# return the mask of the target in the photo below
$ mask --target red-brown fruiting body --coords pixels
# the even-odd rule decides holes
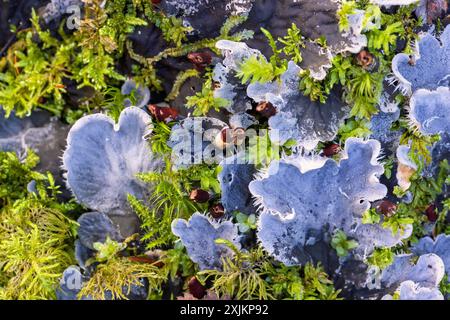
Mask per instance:
[[[225,147],[225,145],[230,144],[240,145],[245,139],[245,131],[244,129],[239,127],[237,128],[232,129],[228,127],[226,127],[221,130],[219,134],[220,140],[218,144],[221,147]]]
[[[187,57],[195,66],[198,69],[203,69],[210,65],[212,61],[212,57],[210,53],[204,52],[195,52],[193,53],[189,53]]]
[[[430,222],[436,222],[438,218],[438,215],[435,209],[435,205],[429,205],[425,211],[425,214]]]
[[[204,203],[208,201],[210,197],[209,193],[207,191],[200,189],[195,189],[191,191],[189,196],[190,200],[191,200],[198,203]]]
[[[260,113],[263,116],[267,118],[271,118],[270,117],[275,115],[277,112],[276,108],[274,107],[272,103],[268,102],[260,102],[256,107],[256,111]]]
[[[202,299],[206,294],[206,290],[205,288],[198,280],[194,275],[189,281],[188,284],[189,293],[193,296],[198,299]]]
[[[445,14],[448,10],[448,1],[436,0],[428,0],[426,6],[426,13],[427,19],[426,19],[428,24],[432,24],[434,22],[439,18],[443,18]]]
[[[225,128],[223,128],[220,132],[220,136],[223,143],[231,143],[232,141],[232,129],[231,129],[227,127]]]
[[[397,208],[396,204],[388,200],[383,200],[378,204],[376,208],[378,212],[386,216],[387,217],[391,217],[396,212]]]
[[[216,81],[213,81],[212,86],[212,87],[214,90],[222,88],[221,87],[221,86],[220,82]]]
[[[161,1],[162,0],[151,0],[152,4],[159,4]]]
[[[233,144],[238,145],[240,145],[245,141],[246,133],[244,128],[238,127],[239,128],[234,128],[233,131],[232,135],[233,137]]]
[[[164,264],[162,261],[158,261],[152,258],[144,256],[132,256],[127,258],[133,262],[142,263],[153,264],[157,267],[160,268],[164,266]]]
[[[129,259],[129,260],[134,262],[143,263],[148,263],[150,264],[155,262],[155,260],[151,258],[144,256],[132,256],[127,258]]]
[[[327,157],[331,157],[339,153],[341,150],[340,146],[337,144],[333,143],[326,146],[323,150],[323,155]]]
[[[358,64],[362,66],[363,68],[367,68],[371,66],[374,62],[374,58],[372,54],[366,50],[363,50],[359,52],[356,57]]]
[[[169,122],[177,119],[178,115],[178,111],[176,109],[169,107],[162,107],[152,104],[151,104],[147,107],[150,112],[155,118],[156,120],[160,121]]]
[[[218,219],[219,219],[224,216],[225,212],[225,210],[222,204],[216,204],[212,206],[211,207],[209,210],[210,213],[213,218]]]

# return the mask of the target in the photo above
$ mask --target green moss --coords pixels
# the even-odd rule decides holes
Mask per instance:
[[[65,103],[62,95],[66,92],[63,80],[71,74],[68,69],[71,64],[71,53],[77,44],[70,41],[59,41],[52,37],[49,31],[43,31],[39,25],[37,17],[33,10],[32,19],[32,29],[17,33],[18,41],[9,48],[7,56],[3,58],[5,66],[0,72],[0,103],[8,116],[13,110],[17,116],[22,117],[30,114],[35,108],[40,107],[60,115]],[[34,35],[37,35],[42,43],[38,44],[34,39]]]
[[[382,30],[375,29],[370,32],[368,36],[368,47],[372,50],[378,50],[382,49],[385,54],[388,55],[391,53],[391,48],[395,46],[398,35],[404,33],[403,22],[397,21],[387,26]]]
[[[340,230],[337,230],[333,235],[331,242],[331,246],[335,249],[338,255],[338,256],[343,257],[347,256],[349,253],[349,251],[357,247],[358,243],[354,240],[349,240],[344,232]]]
[[[260,247],[258,247],[248,252],[239,252],[232,258],[226,258],[223,262],[223,270],[207,270],[199,272],[197,276],[204,282],[211,278],[213,284],[212,288],[220,298],[226,296],[236,299],[261,299],[265,300],[272,299],[309,300],[324,299],[333,300],[338,298],[339,291],[335,290],[332,282],[320,266],[315,267],[310,264],[301,267],[297,266],[293,267],[288,267],[274,262],[271,258],[266,255]]]
[[[365,224],[376,224],[380,222],[381,218],[380,214],[377,212],[375,208],[371,208],[364,213],[362,217],[362,223]]]
[[[354,14],[357,7],[355,1],[343,1],[343,2],[340,8],[337,12],[337,16],[339,21],[338,26],[339,24],[339,31],[341,32],[348,31],[350,28],[350,23],[348,17],[349,15]]]
[[[18,199],[24,198],[28,195],[27,187],[28,183],[33,180],[41,181],[46,179],[44,175],[34,171],[33,170],[39,162],[39,157],[31,150],[27,150],[27,154],[23,162],[19,159],[15,152],[0,152],[0,203],[8,203]]]
[[[187,253],[185,248],[180,240],[176,240],[174,244],[173,248],[168,250],[164,252],[162,259],[164,266],[167,270],[167,274],[169,275],[170,279],[175,279],[180,276],[188,279],[194,275],[198,272],[198,268],[196,264],[191,261]]]
[[[174,122],[167,124],[163,121],[156,121],[153,128],[152,133],[150,137],[150,141],[151,147],[153,152],[160,155],[167,155],[171,152],[171,148],[169,147],[167,143],[170,137],[172,127]]]
[[[300,74],[301,78],[299,85],[299,90],[303,92],[304,95],[309,97],[312,101],[320,101],[320,103],[325,103],[327,98],[326,90],[322,82],[314,79],[311,75],[309,70],[302,70]]]
[[[408,122],[404,121],[401,125],[406,129],[402,135],[400,139],[400,145],[410,145],[410,150],[409,155],[414,162],[418,165],[419,171],[421,171],[424,164],[430,163],[432,159],[430,151],[430,147],[436,142],[440,139],[439,135],[430,136],[426,136],[421,134],[414,128],[409,127]]]
[[[193,115],[196,116],[203,116],[207,114],[211,109],[218,111],[222,108],[229,106],[231,102],[223,98],[218,98],[214,97],[214,91],[212,77],[212,72],[208,71],[204,77],[205,80],[202,86],[202,90],[193,96],[187,97],[186,102],[186,107],[190,108],[194,108]]]
[[[0,212],[0,271],[6,279],[3,280],[2,295],[7,299],[54,299],[56,289],[63,271],[70,265],[74,263],[73,246],[75,231],[75,222],[66,217],[60,210],[50,208],[42,203],[40,199],[32,198],[17,200],[12,206],[4,207]]]
[[[287,35],[279,39],[279,41],[283,46],[282,52],[292,59],[291,60],[298,64],[302,62],[303,58],[302,59],[301,48],[305,48],[304,38],[302,37],[300,29],[293,23],[287,31]]]
[[[393,263],[394,259],[394,254],[391,249],[387,248],[377,248],[367,260],[367,263],[371,265],[376,266],[382,270],[383,269],[384,269]]]
[[[272,81],[276,76],[274,67],[271,63],[267,61],[261,56],[255,56],[253,55],[244,61],[239,65],[239,69],[237,73],[237,77],[241,79],[242,84],[259,82],[264,83]]]
[[[136,1],[141,3],[137,6],[144,12],[147,19],[162,31],[163,36],[166,41],[172,43],[178,47],[182,46],[183,42],[187,41],[187,33],[193,30],[191,29],[193,28],[184,26],[182,20],[174,16],[166,16],[163,12],[155,10],[153,4],[149,1]]]
[[[148,206],[130,195],[128,199],[133,209],[143,222],[141,227],[144,232],[143,241],[145,241],[148,249],[159,247],[172,243],[176,238],[171,231],[171,224],[174,219],[179,218],[188,218],[195,212],[202,212],[208,209],[208,204],[204,204],[196,203],[189,199],[189,194],[193,189],[200,188],[220,196],[220,185],[218,181],[217,176],[220,171],[220,167],[216,166],[211,166],[204,164],[191,166],[187,169],[174,170],[168,158],[166,158],[166,166],[164,170],[160,172],[151,172],[138,175],[141,180],[153,186],[152,194],[147,200]]]
[[[84,112],[93,110],[86,106],[70,109],[66,104],[64,96],[67,92],[66,85],[69,80],[74,81],[78,88],[90,87],[99,92],[108,90],[111,84],[115,85],[126,78],[115,70],[115,61],[123,55],[126,36],[133,31],[135,26],[146,25],[146,21],[136,17],[136,8],[126,0],[108,1],[104,7],[101,0],[94,0],[85,5],[84,17],[81,21],[79,30],[69,35],[63,32],[63,23],[60,28],[58,35],[54,35],[48,30],[43,30],[39,24],[38,17],[33,11],[32,18],[32,28],[18,32],[18,41],[9,48],[7,56],[2,59],[0,74],[0,103],[6,111],[7,117],[12,110],[20,117],[28,115],[36,108],[45,109],[72,122],[81,117]],[[107,91],[102,95],[107,96]]]
[[[372,133],[369,127],[369,122],[364,119],[356,119],[353,117],[346,120],[344,124],[340,127],[338,131],[338,135],[343,143],[344,142],[351,137],[368,138]]]
[[[154,263],[144,263],[134,262],[125,257],[114,257],[109,259],[104,263],[98,265],[94,273],[86,283],[84,283],[78,295],[79,298],[84,297],[89,297],[95,300],[106,300],[109,294],[113,300],[122,299],[126,300],[131,291],[131,286],[143,286],[142,279],[146,279],[149,284],[150,290],[158,290],[167,276]]]
[[[136,73],[136,77],[139,81],[144,83],[159,91],[163,91],[161,80],[157,77],[156,64],[162,60],[168,58],[173,58],[186,56],[189,53],[208,48],[211,50],[216,51],[215,45],[218,40],[222,40],[241,41],[249,38],[253,36],[253,32],[246,30],[238,32],[232,33],[233,29],[244,22],[248,18],[244,16],[230,16],[221,28],[220,35],[216,38],[210,38],[204,39],[191,43],[184,43],[184,44],[166,48],[155,56],[146,58],[136,53],[133,49],[131,41],[127,41],[127,49],[130,57],[141,65],[141,68],[135,68]]]
[[[73,247],[76,231],[76,222],[69,218],[66,213],[75,211],[80,207],[72,202],[66,203],[58,202],[57,197],[60,192],[55,184],[53,177],[49,174],[45,175],[33,171],[34,166],[39,162],[39,158],[32,152],[28,150],[28,155],[22,163],[14,153],[0,152],[1,163],[0,168],[1,175],[0,186],[2,193],[0,213],[0,296],[5,299],[54,299],[59,280],[65,268],[74,263]],[[27,186],[32,179],[36,181],[35,193],[28,193]]]
[[[2,289],[2,295],[7,299],[23,299],[30,300],[55,298],[55,290],[64,269],[74,262],[73,255],[68,245],[64,243],[60,243],[56,237],[47,238],[42,234],[37,225],[29,223],[25,230],[20,227],[16,227],[16,231],[8,238],[4,239],[0,242],[0,264],[3,272],[7,275],[8,279],[5,285]]]

